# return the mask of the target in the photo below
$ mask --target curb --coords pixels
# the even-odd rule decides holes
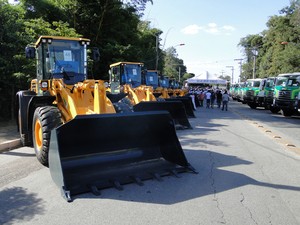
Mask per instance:
[[[0,153],[14,149],[22,146],[21,140],[19,139],[15,139],[13,140],[8,141],[1,143],[0,144]]]

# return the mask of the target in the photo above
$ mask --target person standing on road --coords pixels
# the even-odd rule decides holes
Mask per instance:
[[[211,94],[210,90],[208,90],[205,95],[206,101],[206,108],[210,108],[210,106]]]
[[[222,99],[222,95],[221,90],[217,90],[216,96],[218,108],[221,108]]]
[[[222,96],[222,104],[223,102],[222,107],[222,112],[224,109],[225,107],[226,112],[228,108],[229,96],[227,92],[227,90],[225,90],[224,94]]]
[[[215,92],[212,88],[211,93],[211,108],[214,108],[215,96]]]
[[[205,96],[204,91],[203,89],[201,90],[200,91],[198,97],[199,97],[200,107],[203,107],[203,102],[205,97],[204,94]]]

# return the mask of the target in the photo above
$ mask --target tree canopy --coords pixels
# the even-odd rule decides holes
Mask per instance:
[[[33,43],[42,35],[50,35],[76,37],[85,37],[91,39],[91,46],[99,48],[101,56],[101,61],[89,67],[89,73],[95,79],[100,79],[107,80],[109,65],[119,61],[130,61],[143,62],[146,68],[151,69],[156,68],[161,71],[164,71],[165,63],[164,58],[167,54],[160,48],[159,37],[163,32],[156,28],[151,28],[149,21],[140,20],[147,3],[153,4],[153,0],[38,0],[19,0],[18,4],[10,5],[7,0],[0,0],[0,72],[1,76],[0,83],[0,119],[13,118],[13,107],[15,99],[15,93],[19,90],[25,90],[29,88],[30,80],[36,77],[36,72],[34,60],[25,59],[24,49],[29,44]],[[168,59],[175,57],[174,62],[183,65],[183,60],[179,60],[177,55],[169,55]],[[182,74],[186,71],[186,67],[182,67]],[[172,71],[174,72],[172,76],[176,76],[177,71]]]
[[[280,15],[271,16],[267,23],[267,29],[258,34],[248,35],[240,40],[239,46],[243,47],[245,59],[242,68],[243,68],[241,81],[251,78],[276,76],[281,73],[296,72],[300,72],[300,0],[293,0],[290,5],[279,11]]]
[[[89,73],[93,78],[107,80],[109,65],[119,61],[130,61],[143,62],[147,69],[159,69],[163,74],[181,81],[190,78],[194,74],[188,74],[183,60],[179,58],[175,48],[162,49],[160,43],[160,36],[163,32],[159,29],[150,26],[150,22],[141,19],[147,3],[154,4],[152,0],[25,0],[19,0],[19,4],[13,5],[9,4],[7,0],[0,0],[0,98],[0,119],[13,118],[15,94],[18,90],[28,90],[30,80],[36,77],[35,61],[25,59],[24,49],[29,44],[33,43],[42,35],[51,35],[77,37],[85,37],[91,39],[91,47],[99,48],[101,56],[101,61],[89,66]],[[293,0],[290,5],[281,10],[279,16],[271,16],[267,24],[268,29],[258,34],[248,35],[240,40],[239,45],[244,49],[245,57],[243,68],[242,79],[251,78],[254,73],[256,77],[274,76],[278,73],[300,71],[300,41],[299,37],[300,31],[300,21],[299,0]]]

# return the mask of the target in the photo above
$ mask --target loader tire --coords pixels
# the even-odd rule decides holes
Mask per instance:
[[[48,157],[50,140],[51,130],[62,124],[61,118],[61,114],[57,107],[51,106],[42,106],[44,107],[40,107],[36,108],[33,119],[32,131],[33,143],[34,148],[36,156],[39,162],[43,165],[48,167]]]
[[[167,101],[163,98],[159,98],[161,97],[155,99],[160,102],[164,102]]]
[[[131,108],[130,107],[128,104],[121,102],[116,102],[118,103],[113,103],[116,113],[120,113],[133,112],[133,109]]]
[[[128,106],[131,110],[132,111],[133,111],[133,107],[132,103],[129,99],[125,97],[126,98],[122,98],[119,102],[120,103],[128,105]]]
[[[32,137],[29,135],[31,135],[31,131],[28,133],[23,134],[21,130],[21,112],[19,108],[18,115],[19,131],[20,135],[20,139],[23,146],[27,146],[32,147],[33,145],[32,141]]]

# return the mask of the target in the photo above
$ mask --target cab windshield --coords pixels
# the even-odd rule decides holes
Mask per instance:
[[[46,57],[45,70],[49,78],[62,79],[63,77],[65,84],[73,84],[82,81],[86,79],[86,69],[87,65],[86,52],[86,45],[81,45],[78,41],[64,40],[52,40],[52,42],[46,44],[43,50]]]
[[[133,87],[137,87],[141,85],[141,65],[133,64],[124,64],[123,70],[121,75],[122,83],[128,83],[132,85]]]
[[[157,88],[158,86],[158,76],[156,72],[149,72],[148,70],[146,77],[146,85],[148,86],[152,86],[153,88]]]
[[[272,88],[274,85],[274,79],[268,79],[266,83],[266,87],[268,88]]]
[[[299,87],[300,85],[300,76],[296,77],[289,78],[287,79],[286,86],[291,87]]]
[[[275,86],[280,86],[285,87],[286,85],[287,79],[289,78],[285,77],[278,77],[276,80]]]
[[[169,79],[168,78],[164,78],[160,80],[160,86],[164,88],[169,88]]]

